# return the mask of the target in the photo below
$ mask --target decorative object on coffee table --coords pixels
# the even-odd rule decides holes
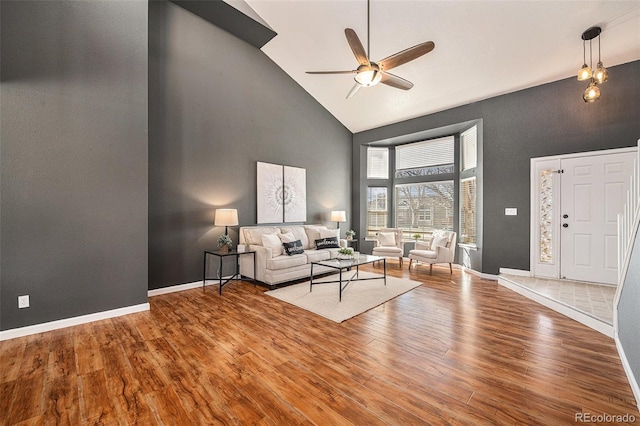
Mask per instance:
[[[336,257],[339,259],[344,260],[348,260],[353,259],[354,255],[354,252],[352,248],[340,248]]]

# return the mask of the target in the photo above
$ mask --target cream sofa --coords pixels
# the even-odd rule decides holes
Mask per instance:
[[[269,226],[241,227],[239,233],[239,250],[256,251],[256,279],[273,289],[278,284],[305,278],[309,278],[311,270],[311,262],[331,259],[337,256],[338,248],[322,249],[315,249],[315,241],[322,238],[337,237],[338,233],[336,229],[329,229],[325,226],[319,225],[275,225]],[[264,240],[273,239],[273,235],[278,235],[292,233],[296,240],[300,240],[305,251],[301,254],[287,255],[281,248]],[[253,277],[253,256],[239,256],[240,274],[247,277]],[[314,266],[314,275],[334,271],[334,269],[320,266]],[[346,240],[338,239],[340,247],[347,247]]]

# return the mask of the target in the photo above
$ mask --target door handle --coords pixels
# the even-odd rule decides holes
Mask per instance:
[[[568,217],[567,213],[566,215],[565,213],[563,216],[564,219],[567,219]]]
[[[569,225],[566,223],[565,223],[561,225],[565,228],[568,228]]]

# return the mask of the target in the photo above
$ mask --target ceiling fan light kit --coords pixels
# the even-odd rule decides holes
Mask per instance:
[[[356,71],[357,73],[354,80],[362,86],[368,87],[373,86],[379,83],[382,78],[382,74],[378,65],[372,62],[370,65],[360,65]]]
[[[581,37],[583,41],[583,65],[578,72],[577,81],[590,81],[588,86],[583,93],[583,100],[588,103],[592,103],[600,98],[601,94],[600,88],[597,86],[608,80],[608,73],[601,60],[600,40],[601,28],[599,27],[592,27],[583,32]],[[591,66],[592,62],[592,40],[597,37],[598,39],[598,62],[595,71],[593,71]],[[586,41],[589,41],[590,53],[590,65],[586,65]]]
[[[370,20],[370,14],[369,10],[370,0],[367,0],[367,38],[368,48],[366,52],[359,38],[353,29],[349,28],[345,28],[345,35],[353,53],[359,64],[356,70],[336,71],[308,71],[307,74],[356,74],[354,78],[356,83],[346,96],[346,100],[355,95],[361,87],[370,87],[382,83],[395,88],[403,90],[408,90],[413,87],[413,83],[400,77],[388,72],[391,69],[413,60],[431,51],[435,48],[435,44],[431,41],[425,42],[399,52],[380,61],[374,62],[370,60],[369,42],[370,38],[369,24]]]

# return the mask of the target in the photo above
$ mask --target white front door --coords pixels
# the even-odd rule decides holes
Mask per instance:
[[[635,149],[612,150],[532,159],[531,178],[532,189],[531,232],[531,271],[534,276],[613,284],[617,284],[617,214],[622,211],[628,188],[634,159],[637,154]]]
[[[633,164],[634,153],[618,153],[565,159],[561,160],[561,223],[560,235],[561,255],[561,278],[612,284],[617,284],[617,214],[622,212]]]

